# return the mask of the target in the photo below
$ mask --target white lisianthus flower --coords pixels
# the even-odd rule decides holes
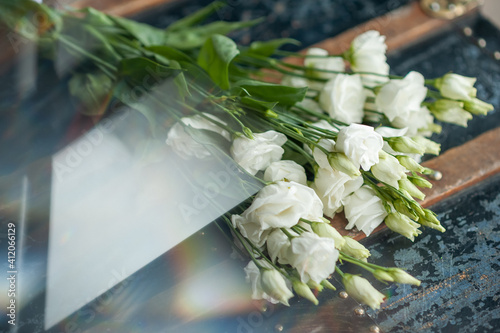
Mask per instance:
[[[379,162],[372,166],[371,170],[373,174],[377,179],[394,187],[398,189],[398,181],[403,178],[406,178],[406,168],[399,163],[398,159],[392,156],[381,150],[379,153]]]
[[[328,159],[328,155],[322,150],[316,147],[315,147],[313,151],[312,150],[313,157],[320,168],[332,168]],[[329,152],[334,152],[335,150],[335,141],[330,139],[322,139],[318,142],[318,146],[320,146],[324,148]]]
[[[298,183],[302,185],[307,185],[307,179],[304,167],[303,167],[294,161],[290,160],[283,160],[271,163],[269,167],[265,171],[264,176],[264,180],[268,182],[273,182],[283,180],[292,181]]]
[[[369,306],[374,310],[380,308],[380,304],[384,302],[385,296],[373,287],[369,282],[369,281],[359,276],[345,273],[343,277],[342,281],[348,294],[361,303],[365,304]]]
[[[363,118],[363,108],[366,97],[366,93],[364,89],[359,75],[338,74],[326,83],[321,92],[319,98],[319,104],[332,118],[347,123],[361,123]]]
[[[317,283],[321,283],[325,279],[335,270],[335,265],[339,255],[338,251],[335,247],[334,239],[322,237],[310,232],[304,232],[298,237],[293,238],[287,252],[287,259],[290,264],[297,269],[302,282],[306,283],[311,280]]]
[[[303,218],[312,221],[320,221],[323,214],[323,204],[312,188],[293,182],[278,181],[276,183],[266,186],[259,192],[250,206],[242,215],[248,220],[259,224],[261,229],[265,230],[273,228],[290,228],[298,223],[300,218]]]
[[[368,171],[372,165],[378,163],[379,159],[379,152],[383,146],[383,140],[382,136],[374,131],[373,127],[359,124],[352,124],[341,129],[338,135],[335,147],[338,152],[342,152],[352,161],[355,166],[361,166],[363,170]]]
[[[352,194],[352,195],[344,199],[344,210],[346,218],[349,222],[345,229],[351,229],[355,226],[369,236],[377,226],[381,224],[387,215],[387,213],[380,198],[376,195],[374,191],[367,186],[363,186]]]
[[[284,134],[271,130],[263,133],[253,133],[254,138],[250,139],[244,136],[239,137],[235,139],[231,148],[231,154],[235,161],[249,173],[255,175],[260,170],[265,170],[272,162],[279,161],[284,153],[284,149],[281,146],[288,140]]]
[[[200,143],[184,130],[184,125],[177,123],[172,126],[167,135],[166,144],[173,148],[173,149],[178,155],[184,159],[188,159],[194,156],[195,157],[201,159],[207,158],[211,155],[206,146]],[[206,117],[210,118],[222,124],[226,125],[226,123],[214,115],[207,113],[203,113],[205,116],[197,115],[189,117],[185,117],[181,118],[182,123],[195,129],[211,131],[219,134],[227,140],[230,141],[230,135],[228,131],[218,126],[213,122],[205,118]]]
[[[476,96],[476,88],[473,87],[476,81],[476,78],[467,77],[452,73],[448,73],[441,78],[435,80],[435,85],[439,90],[442,95],[447,98],[466,101]]]
[[[252,294],[252,299],[259,300],[264,299],[274,304],[276,304],[280,302],[288,306],[288,301],[293,295],[293,294],[288,287],[285,280],[281,281],[279,278],[274,280],[275,283],[279,280],[279,284],[275,286],[279,287],[273,292],[269,291],[271,285],[275,285],[268,279],[276,278],[276,276],[265,276],[265,282],[266,292],[263,287],[263,274],[254,262],[250,261],[244,269],[246,276],[246,281],[251,284]],[[265,268],[272,269],[272,266],[264,260],[259,260],[259,264]],[[272,292],[270,296],[266,291]]]
[[[407,118],[397,117],[392,121],[392,125],[401,128],[407,129],[407,135],[410,136],[421,135],[430,136],[432,133],[431,129],[434,123],[434,118],[431,113],[427,107],[423,106],[416,110],[411,110]]]
[[[412,71],[406,75],[403,79],[399,79],[391,80],[380,89],[377,94],[375,99],[375,103],[378,109],[385,114],[391,123],[407,124],[412,111],[419,111],[427,93],[427,89],[424,84],[425,79],[422,74]],[[406,126],[397,126],[401,128]]]
[[[271,231],[267,229],[268,230],[263,229],[259,222],[255,221],[249,220],[243,216],[239,215],[231,215],[231,221],[234,227],[238,229],[242,235],[249,240],[256,246],[260,248],[263,247]]]
[[[326,216],[332,218],[335,214],[342,206],[342,200],[349,195],[362,186],[363,182],[362,175],[353,179],[346,174],[332,168],[319,168],[316,173],[314,181],[311,186],[316,192],[323,203],[323,211]]]
[[[288,264],[286,256],[288,249],[290,245],[290,241],[287,235],[280,229],[275,229],[270,233],[266,243],[267,249],[271,260],[275,263],[277,259],[281,264]],[[297,234],[289,228],[288,232],[292,235],[296,236]]]
[[[354,72],[370,73],[381,74],[379,75],[362,75],[363,82],[369,86],[373,86],[388,81],[389,67],[386,61],[386,53],[387,47],[385,43],[385,36],[381,36],[378,31],[370,30],[356,37],[352,42],[350,50],[351,55],[350,57],[351,67]]]
[[[326,70],[336,72],[345,72],[345,65],[344,60],[340,57],[332,57],[328,56],[328,51],[320,48],[311,48],[307,50],[306,56],[304,62],[304,66],[309,69],[310,74],[318,78],[329,79],[335,76],[335,73],[324,72],[320,70]]]

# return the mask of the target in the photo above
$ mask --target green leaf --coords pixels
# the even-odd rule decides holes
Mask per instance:
[[[232,93],[238,95],[245,94],[258,99],[271,102],[277,102],[283,106],[291,106],[303,100],[307,91],[307,87],[297,88],[279,85],[252,80],[242,80],[233,85]]]
[[[241,102],[246,105],[252,108],[254,108],[262,111],[271,110],[279,103],[277,102],[272,102],[264,101],[247,96],[244,96],[241,98]]]
[[[193,59],[183,52],[171,47],[162,45],[153,45],[155,46],[150,46],[145,48],[150,51],[167,59],[172,60],[178,61],[193,62]]]
[[[69,91],[71,95],[77,97],[82,103],[84,107],[83,113],[87,115],[98,115],[104,112],[103,104],[109,99],[113,86],[113,82],[107,75],[100,73],[94,74],[76,74],[69,80]]]
[[[146,119],[149,125],[151,132],[153,136],[157,136],[159,131],[158,130],[159,123],[154,107],[153,109],[149,103],[143,101],[142,96],[137,96],[137,92],[134,91],[134,87],[132,87],[124,81],[120,81],[114,90],[114,96],[123,103],[129,107],[141,113]]]
[[[187,95],[188,96],[191,95],[189,89],[188,85],[185,78],[184,73],[180,70],[182,69],[180,63],[174,60],[171,60],[171,65],[173,69],[178,69],[179,71],[178,75],[175,77],[174,82],[178,90],[180,96],[183,101]]]
[[[257,23],[261,21],[260,19],[256,20],[241,22],[228,22],[218,21],[206,25],[189,28],[178,31],[167,33],[165,41],[160,44],[170,46],[182,50],[188,50],[202,46],[208,38],[216,34],[225,35],[233,31],[255,25]]]
[[[120,26],[124,29],[131,35],[140,41],[144,46],[159,45],[164,45],[167,38],[167,35],[165,31],[157,28],[155,28],[149,25],[137,22],[127,19],[119,17],[110,16],[110,18],[116,22]]]
[[[180,30],[188,28],[192,26],[196,25],[205,19],[210,15],[226,5],[222,2],[218,1],[214,1],[214,2],[192,14],[176,21],[169,26],[168,26],[166,30],[171,32]]]
[[[228,69],[231,62],[239,53],[237,46],[230,38],[220,35],[214,35],[207,40],[201,49],[198,58],[198,63],[202,68],[206,70],[214,82],[223,89],[229,89],[229,76]]]
[[[250,47],[246,52],[250,54],[254,54],[263,56],[268,57],[272,55],[275,51],[283,45],[286,44],[300,45],[301,43],[295,39],[287,38],[282,38],[280,39],[276,39],[264,42],[258,41],[251,43]]]
[[[127,79],[129,83],[136,85],[154,85],[160,83],[164,79],[179,71],[171,67],[164,66],[144,57],[139,57],[137,58],[125,59],[120,62],[118,69],[119,74]]]
[[[107,15],[102,12],[101,12],[90,7],[88,7],[83,9],[80,11],[86,14],[85,18],[86,22],[95,27],[109,26],[113,26],[115,24],[111,18]]]

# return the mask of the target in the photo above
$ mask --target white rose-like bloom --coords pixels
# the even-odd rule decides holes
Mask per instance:
[[[388,154],[383,151],[379,151],[379,162],[372,166],[371,170],[373,174],[377,179],[390,185],[396,188],[399,188],[398,181],[403,178],[406,178],[406,168],[399,163],[398,159]]]
[[[350,196],[344,199],[344,210],[346,218],[349,222],[345,229],[351,229],[355,226],[369,236],[376,227],[381,224],[387,215],[387,213],[380,198],[376,195],[374,191],[367,186],[363,186],[356,191]]]
[[[303,167],[294,161],[290,160],[283,160],[274,162],[266,169],[263,177],[265,181],[270,182],[274,182],[282,180],[292,181],[303,185],[307,185],[307,179],[304,167]]]
[[[319,168],[316,173],[314,181],[311,186],[316,192],[323,203],[323,211],[326,216],[332,218],[342,205],[342,200],[349,195],[362,186],[363,182],[362,175],[353,179],[346,174],[332,168]]]
[[[434,122],[434,118],[431,113],[427,107],[423,106],[416,110],[410,110],[407,118],[397,117],[392,121],[392,125],[401,128],[407,128],[407,136],[414,136],[418,134],[423,135],[429,136],[433,133],[429,129]]]
[[[363,109],[366,97],[366,93],[364,89],[359,75],[338,74],[327,82],[321,91],[319,98],[319,104],[332,118],[347,123],[361,123],[363,118]]]
[[[258,221],[248,220],[245,216],[237,215],[232,215],[231,219],[233,226],[239,230],[242,235],[249,240],[255,245],[260,248],[263,247],[271,231],[263,229]]]
[[[316,70],[325,70],[337,72],[345,72],[345,65],[344,60],[340,57],[328,57],[328,51],[320,48],[310,48],[307,52],[304,62],[304,66],[309,69],[311,69],[312,74],[316,77],[324,79],[329,79],[335,76],[335,73],[333,73],[318,71]]]
[[[169,131],[167,137],[166,144],[172,147],[177,154],[184,159],[188,159],[194,156],[195,158],[203,159],[212,155],[210,153],[204,145],[196,141],[190,134],[186,133],[182,124],[176,122]],[[182,123],[195,129],[208,130],[219,134],[229,141],[230,139],[230,135],[228,131],[218,126],[213,122],[200,115],[196,115],[194,116],[181,118]],[[226,125],[226,123],[212,114],[202,113],[207,117],[212,119],[222,124]]]
[[[279,281],[279,289],[273,293],[274,295],[272,296],[265,292],[262,283],[262,275],[261,271],[252,260],[248,264],[244,269],[246,276],[246,281],[251,284],[252,294],[252,299],[259,300],[264,299],[274,304],[281,302],[286,305],[288,305],[288,299],[293,297],[293,293],[289,289],[283,281]],[[264,260],[259,260],[259,264],[264,267],[271,269],[272,267],[269,263]]]
[[[306,283],[310,280],[319,283],[333,273],[339,253],[335,246],[335,241],[331,238],[320,237],[312,232],[304,232],[298,237],[293,238],[287,252],[287,259],[290,264],[297,269],[302,282]]]
[[[411,112],[414,111],[418,112],[421,108],[421,104],[424,100],[427,93],[427,89],[424,84],[425,79],[422,74],[412,71],[406,75],[403,79],[391,80],[380,89],[375,98],[375,103],[378,109],[385,114],[391,123],[408,124]],[[398,127],[406,127],[404,125]]]
[[[265,170],[272,162],[279,161],[284,153],[284,149],[281,147],[287,140],[286,135],[275,131],[271,130],[263,133],[253,133],[254,138],[250,139],[245,136],[242,136],[235,139],[231,148],[231,154],[235,161],[249,173],[255,175],[260,170]]]
[[[462,100],[466,101],[476,96],[476,88],[473,87],[476,81],[476,78],[462,76],[457,74],[449,73],[440,78],[436,80],[436,86],[440,91],[443,96],[451,99]]]
[[[300,218],[302,218],[313,221],[320,221],[323,214],[323,205],[320,199],[312,189],[306,186],[293,182],[278,181],[278,182],[264,187],[257,195],[252,203],[242,215],[248,220],[258,224],[262,230],[274,228],[290,228],[298,223]]]
[[[375,74],[388,75],[389,73],[389,66],[386,61],[386,53],[387,47],[385,43],[385,36],[381,36],[378,31],[370,30],[356,37],[351,44],[351,67],[354,72],[377,73]],[[377,83],[385,82],[389,79],[383,76],[373,75],[362,75],[363,82],[370,86],[373,86]]]
[[[381,135],[374,131],[373,127],[359,124],[352,124],[341,129],[338,135],[335,147],[338,152],[342,152],[352,161],[355,166],[361,166],[363,170],[368,171],[372,165],[378,163],[379,159],[379,152],[383,146],[383,139]]]
[[[277,259],[281,264],[288,264],[286,257],[286,253],[290,245],[290,241],[287,235],[280,229],[274,229],[269,235],[266,242],[267,249],[271,260],[275,263]],[[288,232],[293,235],[297,234],[290,229],[289,228]]]

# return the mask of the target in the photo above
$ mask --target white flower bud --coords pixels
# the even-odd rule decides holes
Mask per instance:
[[[360,176],[361,174],[358,167],[356,167],[353,163],[344,153],[339,153],[333,152],[328,155],[328,159],[329,163],[333,169],[337,170],[347,175],[351,178],[355,178]]]
[[[490,111],[494,109],[493,105],[485,102],[476,98],[473,98],[467,101],[464,101],[464,109],[469,112],[475,115],[485,115]]]
[[[398,283],[409,284],[413,285],[420,286],[421,282],[421,281],[415,278],[403,270],[398,268],[390,268],[386,271],[393,277],[394,282]]]
[[[426,197],[425,196],[410,180],[406,179],[402,179],[398,181],[399,187],[401,189],[406,191],[413,197],[422,200]]]
[[[342,247],[341,250],[343,253],[352,257],[362,260],[367,258],[371,255],[369,250],[360,243],[355,240],[352,238],[347,236],[343,236],[345,243]]]
[[[405,136],[395,137],[388,138],[387,142],[388,142],[391,148],[398,152],[410,154],[416,154],[423,155],[425,152],[425,147],[417,143],[412,139]]]
[[[435,79],[434,85],[438,88],[440,92],[443,96],[451,99],[462,100],[468,100],[472,97],[476,97],[476,89],[473,87],[476,81],[476,78],[467,77],[452,73],[448,73],[441,78]]]
[[[264,292],[273,298],[277,300],[283,304],[289,306],[288,300],[294,296],[293,294],[287,286],[285,280],[281,274],[277,270],[273,269],[263,269],[261,276],[261,285]]]
[[[379,151],[379,162],[372,166],[371,170],[373,174],[377,179],[394,187],[398,189],[398,181],[403,178],[406,178],[406,168],[399,163],[399,160],[383,151]]]
[[[318,305],[319,303],[317,299],[314,295],[310,288],[309,289],[308,285],[300,281],[301,280],[294,279],[292,283],[293,289],[297,294],[298,295],[310,301],[315,305]]]
[[[436,101],[431,105],[429,107],[430,110],[437,119],[441,121],[455,124],[460,126],[467,127],[467,121],[472,119],[472,114],[468,112],[463,109],[464,105],[463,102],[448,100],[441,99]]]
[[[373,287],[369,282],[369,281],[359,276],[345,273],[342,281],[345,287],[347,293],[356,300],[371,307],[371,308],[375,310],[380,308],[380,304],[384,302],[385,296]]]
[[[424,167],[423,167],[411,157],[406,155],[397,155],[396,157],[401,165],[403,166],[410,171],[421,173],[423,173],[425,169]]]
[[[328,223],[327,223],[316,222],[311,225],[312,229],[317,235],[321,237],[332,238],[335,242],[335,246],[337,249],[341,249],[345,243],[345,240],[339,232],[333,227]]]
[[[372,273],[376,279],[377,278],[380,281],[384,281],[393,282],[394,280],[392,276],[384,270],[378,269]]]
[[[386,217],[385,222],[386,226],[393,231],[398,233],[408,238],[413,242],[415,237],[422,233],[419,229],[420,225],[414,222],[408,217],[398,212],[393,212]]]
[[[416,136],[411,138],[417,143],[418,144],[419,144],[425,148],[425,153],[435,155],[439,155],[441,147],[441,145],[433,141],[422,136]]]

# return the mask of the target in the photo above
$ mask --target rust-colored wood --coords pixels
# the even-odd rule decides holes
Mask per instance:
[[[164,4],[169,3],[175,0],[111,0],[104,1],[100,0],[77,0],[72,3],[71,6],[76,8],[80,8],[91,7],[112,15],[121,16],[131,16],[151,9]]]
[[[438,181],[431,180],[433,187],[430,189],[423,189],[426,197],[421,203],[423,207],[428,207],[449,196],[500,172],[500,127],[487,132],[472,140],[460,146],[451,149],[439,156],[431,160],[425,162],[423,165],[432,169],[439,171],[443,174],[443,178]],[[366,237],[363,232],[351,231],[344,229],[347,222],[343,214],[339,214],[332,220],[332,225],[345,235],[351,236],[358,240],[362,239]],[[381,224],[374,232],[375,233],[385,228],[385,224]]]

